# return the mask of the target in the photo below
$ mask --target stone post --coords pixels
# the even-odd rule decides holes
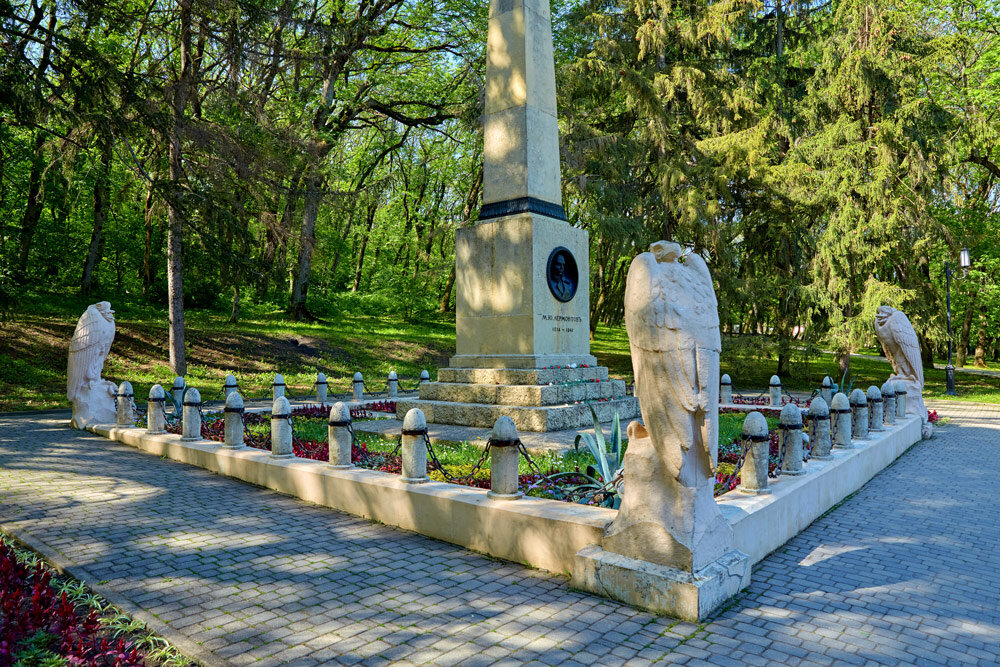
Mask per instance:
[[[780,379],[777,375],[773,375],[770,380],[769,389],[770,407],[781,407],[782,403],[782,387]]]
[[[868,415],[869,421],[868,425],[869,431],[883,431],[883,398],[881,392],[878,387],[871,385],[867,391]]]
[[[147,406],[147,434],[160,434],[165,432],[165,392],[162,386],[158,384],[154,384],[149,391]]]
[[[118,388],[117,397],[117,426],[123,426],[130,427],[134,426],[134,403],[133,401],[134,393],[132,385],[127,381],[123,381]]]
[[[722,374],[720,381],[720,396],[719,403],[727,405],[732,403],[732,384],[730,376],[727,374]]]
[[[401,442],[402,466],[402,481],[409,483],[421,483],[429,481],[427,474],[427,451],[424,439],[427,433],[426,421],[423,412],[417,408],[413,408],[406,413],[403,421]]]
[[[832,447],[831,434],[831,415],[828,405],[822,396],[817,396],[811,401],[808,413],[811,427],[812,457],[823,460],[832,458],[830,452]]]
[[[894,387],[892,381],[887,381],[881,386],[881,391],[883,399],[883,424],[887,426],[891,426],[895,425],[896,419],[896,396]]]
[[[183,404],[182,429],[182,440],[186,441],[201,440],[201,416],[200,412],[201,402],[200,392],[194,387],[187,389]]]
[[[293,457],[292,439],[291,408],[289,401],[285,396],[278,396],[273,400],[271,419],[271,456],[277,458],[284,458]]]
[[[894,381],[894,388],[896,396],[896,415],[899,420],[906,417],[906,400],[907,392],[905,383],[897,380],[898,381]]]
[[[832,403],[832,380],[828,375],[823,378],[820,395],[828,406]]]
[[[240,448],[245,446],[244,439],[244,400],[237,390],[227,395],[224,410],[224,446],[228,448]]]
[[[353,377],[353,401],[357,402],[363,400],[364,392],[364,382],[362,374],[360,372],[356,372]]]
[[[430,382],[430,373],[426,370],[422,370],[420,374],[418,384],[422,384],[426,382]]]
[[[398,395],[398,377],[396,372],[393,369],[388,375],[387,385],[388,397],[391,398],[396,398]]]
[[[839,391],[833,398],[830,409],[831,417],[835,420],[835,426],[834,430],[835,438],[835,446],[839,449],[850,449],[854,447],[851,442],[852,428],[851,407],[847,396]]]
[[[223,388],[224,394],[224,398],[228,398],[232,393],[238,392],[238,384],[236,378],[232,374],[226,375],[225,382]]]
[[[744,441],[749,441],[748,448],[740,473],[741,481],[736,491],[756,495],[768,494],[772,492],[768,487],[769,438],[767,422],[761,413],[753,411],[745,419],[742,433]]]
[[[491,486],[487,496],[494,499],[509,500],[520,498],[518,469],[519,459],[519,451],[517,446],[519,439],[516,427],[512,419],[507,416],[502,416],[495,421],[490,441],[490,458]]]
[[[272,398],[275,400],[281,397],[285,396],[286,383],[282,375],[280,373],[275,375],[272,385]]]
[[[853,390],[850,396],[850,401],[852,412],[852,439],[857,440],[863,440],[868,438],[868,412],[867,399],[865,393],[859,388]]]
[[[793,475],[800,475],[805,473],[803,466],[803,444],[802,439],[803,431],[802,412],[795,404],[789,404],[783,407],[779,416],[779,433],[780,439],[779,446],[783,456],[782,474]]]
[[[329,415],[328,429],[329,459],[329,466],[340,469],[352,468],[352,445],[353,441],[350,410],[347,405],[342,402],[336,402],[331,408]]]
[[[174,381],[171,390],[171,395],[176,406],[182,405],[181,404],[186,386],[184,378],[180,376],[177,376]]]
[[[317,375],[317,379],[315,384],[316,390],[316,401],[321,405],[325,405],[327,400],[328,386],[328,380],[324,373],[320,372]]]

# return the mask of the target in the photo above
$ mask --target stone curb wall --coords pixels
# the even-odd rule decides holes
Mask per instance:
[[[716,499],[724,516],[735,531],[735,547],[750,556],[752,563],[756,563],[780,547],[841,501],[859,489],[913,445],[921,440],[921,420],[916,417],[899,418],[897,424],[879,432],[871,432],[869,440],[852,440],[853,449],[832,448],[830,460],[810,459],[804,466],[805,474],[798,476],[782,476],[769,482],[770,494],[752,495],[732,491]]]
[[[335,469],[323,462],[297,458],[275,459],[267,451],[250,448],[228,449],[211,440],[181,441],[180,436],[171,434],[149,435],[142,429],[103,425],[90,428],[92,432],[158,456],[163,456],[344,512],[422,534],[499,558],[563,574],[572,572],[576,553],[587,546],[600,544],[605,527],[615,516],[617,511],[537,498],[523,498],[515,501],[488,499],[486,490],[445,483],[407,484],[397,475],[359,468]],[[833,449],[831,461],[810,460],[805,466],[806,475],[773,479],[769,495],[751,496],[734,490],[716,500],[737,535],[735,547],[758,562],[867,482],[920,439],[920,419],[907,418],[868,441],[856,441],[853,449]]]
[[[559,501],[527,497],[512,501],[487,498],[487,490],[439,482],[408,484],[398,475],[359,468],[335,469],[323,462],[297,458],[273,458],[269,452],[247,447],[229,450],[217,442],[205,440],[185,441],[173,434],[148,435],[144,429],[100,425],[88,429],[97,434],[147,452],[186,463],[334,509],[457,544],[482,553],[558,573],[570,573],[576,552],[588,545],[600,542],[604,528],[616,515],[614,510],[576,505]]]

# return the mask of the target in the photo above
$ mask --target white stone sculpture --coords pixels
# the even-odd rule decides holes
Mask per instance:
[[[78,322],[70,343],[67,373],[67,398],[73,405],[72,425],[80,430],[94,424],[116,424],[116,413],[114,397],[117,391],[117,384],[101,378],[104,362],[110,350],[115,334],[114,313],[109,302],[102,302],[89,306]]]
[[[628,274],[625,298],[625,317],[635,377],[635,394],[639,400],[645,427],[633,422],[628,429],[630,437],[624,465],[625,484],[619,515],[606,531],[604,549],[628,556],[690,571],[700,569],[725,553],[732,541],[732,530],[714,502],[714,477],[718,447],[718,408],[720,337],[716,297],[708,267],[698,254],[683,255],[679,244],[660,241],[634,260]]]
[[[875,329],[885,355],[895,372],[888,380],[902,382],[906,389],[906,415],[920,417],[922,421],[922,436],[926,439],[932,436],[933,428],[928,420],[927,411],[922,396],[924,379],[919,341],[914,329],[904,313],[889,306],[882,306],[878,308],[875,320]]]
[[[620,511],[606,529],[601,545],[578,551],[573,576],[573,585],[686,619],[700,619],[750,582],[749,558],[734,548],[734,532],[713,498],[718,445],[719,356],[721,349],[717,302],[706,262],[696,254],[684,254],[678,244],[661,240],[632,262],[626,283],[625,316],[635,378],[635,389],[645,426],[634,421],[628,426],[629,444],[624,460],[624,479]]]

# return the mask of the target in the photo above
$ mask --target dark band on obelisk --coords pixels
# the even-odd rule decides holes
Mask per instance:
[[[487,220],[513,214],[529,212],[535,213],[559,220],[566,221],[566,216],[563,206],[532,197],[522,197],[483,205],[480,212],[479,220]]]

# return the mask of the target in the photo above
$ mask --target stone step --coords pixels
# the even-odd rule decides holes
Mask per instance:
[[[422,411],[428,423],[460,425],[474,427],[490,428],[499,417],[505,415],[511,417],[519,430],[534,432],[559,431],[568,429],[593,427],[592,407],[600,421],[605,422],[612,420],[617,409],[624,430],[629,420],[639,417],[640,412],[638,400],[631,396],[607,401],[577,404],[529,407],[475,403],[461,403],[414,399],[400,399],[397,403],[397,417],[401,420],[409,409],[418,408]]]
[[[591,366],[586,368],[503,369],[481,368],[441,368],[438,372],[438,381],[444,383],[457,383],[495,385],[546,385],[561,382],[587,380],[608,380],[608,368],[598,366]]]
[[[620,398],[625,396],[625,382],[618,380],[575,382],[571,384],[532,385],[477,384],[437,382],[433,383],[426,383],[420,387],[419,398],[423,400],[519,406],[541,406],[570,404],[586,400]]]

